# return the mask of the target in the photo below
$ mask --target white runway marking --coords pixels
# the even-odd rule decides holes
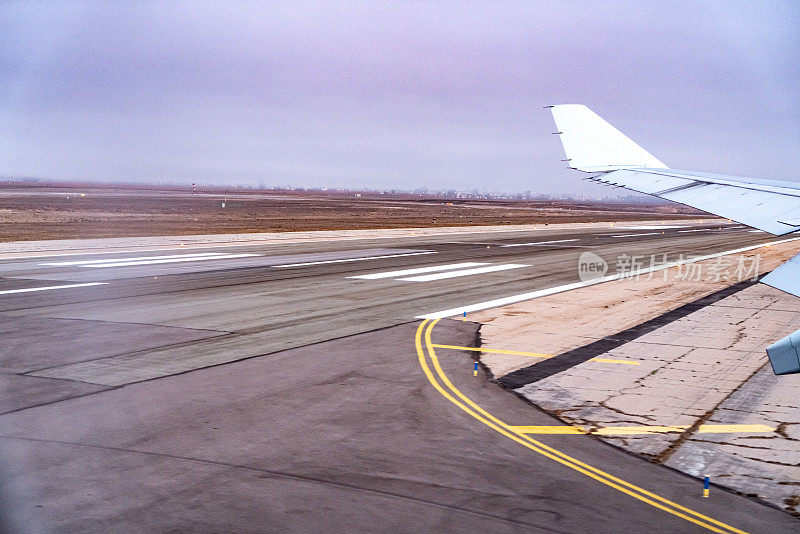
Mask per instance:
[[[759,230],[755,229],[757,230],[749,230],[749,233],[767,233],[761,230]]]
[[[479,303],[417,316],[416,319],[439,319],[461,315],[465,312],[469,313],[529,300],[585,287],[619,279],[636,276],[666,269],[685,264],[712,259],[732,254],[745,252],[767,246],[799,240],[799,237],[760,244],[713,254],[691,258],[635,271],[606,276],[592,280],[573,283],[501,298]]]
[[[94,263],[83,265],[81,267],[94,268],[106,268],[150,265],[172,263],[215,260],[223,260],[259,256],[258,254],[227,254],[223,255],[211,255],[207,256],[181,257],[162,259],[156,259],[132,261],[119,261],[100,263]]]
[[[502,246],[502,243],[492,242],[485,242],[463,241],[445,241],[440,244],[453,244],[476,245],[498,246]]]
[[[192,236],[184,236],[190,241],[173,244],[162,244],[142,245],[138,247],[112,250],[71,252],[65,251],[70,249],[20,252],[16,255],[3,255],[0,259],[9,260],[64,257],[70,256],[170,251],[275,245],[279,246],[303,243],[313,243],[339,241],[356,241],[392,239],[424,238],[443,236],[451,236],[488,234],[539,232],[557,229],[551,226],[547,228],[531,225],[525,228],[479,227],[460,227],[457,231],[441,232],[429,232],[430,228],[409,229],[409,233],[401,233],[390,235],[279,238],[273,237],[249,240],[245,242],[235,239],[231,240],[207,242],[191,242]],[[597,223],[569,224],[569,229],[576,228],[594,230],[598,229]],[[167,238],[177,239],[182,236],[163,236]],[[608,230],[609,226],[602,226],[599,230]],[[613,227],[613,229],[629,229],[629,227]],[[113,248],[114,244],[106,247]]]
[[[84,283],[53,286],[49,286],[8,290],[4,290],[0,291],[0,295],[33,292],[52,290],[61,289],[65,289],[83,287],[102,285],[107,285],[107,282],[93,282],[89,283]]]
[[[384,239],[426,238],[449,235],[454,236],[461,234],[488,234],[530,232],[538,232],[545,229],[533,226],[533,228],[513,228],[479,227],[481,229],[458,228],[458,231],[442,232],[427,232],[428,228],[408,229],[412,232],[392,235],[344,236],[312,238],[304,237],[278,239],[274,238],[263,239],[245,242],[230,241],[208,242],[189,242],[172,245],[154,245],[131,249],[73,252],[47,251],[39,253],[33,251],[15,256],[2,256],[0,259],[9,260],[87,255],[112,254],[142,252],[207,249],[272,245],[280,246],[287,245],[339,241],[362,241]],[[591,226],[578,225],[579,228],[590,228]]]
[[[51,266],[88,266],[94,264],[102,264],[126,262],[171,259],[201,257],[214,257],[218,256],[223,257],[230,255],[226,253],[196,253],[194,254],[168,255],[117,258],[109,258],[90,260],[55,262],[41,263],[38,265]]]
[[[648,233],[630,234],[616,235],[609,236],[615,238],[636,237],[650,235],[658,235],[662,233],[660,232],[650,232]]]
[[[346,259],[328,260],[280,265],[274,265],[273,268],[284,268],[304,266],[309,266],[325,264],[349,262],[361,261],[377,259],[400,257],[433,254],[439,253],[437,251],[426,251],[422,252],[419,252],[387,255],[364,257]]]
[[[376,279],[388,278],[433,272],[466,268],[485,265],[489,265],[488,263],[470,262],[458,263],[419,268],[401,270],[346,277],[353,279],[367,279],[371,280]]]
[[[550,244],[572,242],[578,241],[581,239],[566,239],[564,240],[559,240],[538,242],[522,243],[514,244],[510,244],[500,245],[503,247],[513,247],[528,246],[532,246]]]
[[[410,277],[406,278],[400,278],[397,280],[419,282],[425,282],[450,278],[474,275],[525,267],[530,266],[525,264],[503,264],[499,265],[495,265],[455,271]]]
[[[619,226],[615,227],[616,229],[627,230],[644,230],[669,229],[686,228],[686,225],[640,225],[638,226]]]
[[[683,233],[702,232],[706,232],[714,230],[712,229],[697,229],[693,230],[680,230],[676,233]]]

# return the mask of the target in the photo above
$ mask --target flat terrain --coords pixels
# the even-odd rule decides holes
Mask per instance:
[[[113,237],[356,229],[494,225],[602,221],[659,220],[700,216],[698,211],[673,205],[635,205],[567,202],[461,199],[397,193],[353,192],[333,192],[218,190],[201,189],[197,191],[144,188],[119,188],[91,186],[34,186],[0,182],[0,241]]]
[[[15,513],[10,517],[22,531],[350,531],[692,532],[796,532],[797,519],[757,501],[715,489],[712,499],[702,499],[699,481],[612,448],[588,436],[548,436],[532,441],[507,426],[561,424],[473,371],[473,356],[459,351],[433,351],[425,346],[416,317],[576,282],[578,255],[590,249],[610,258],[625,254],[706,255],[774,240],[724,223],[694,225],[540,228],[383,236],[298,242],[137,248],[133,251],[75,250],[60,255],[16,252],[0,264],[0,327],[5,342],[0,349],[3,402],[0,426],[5,473],[3,490]],[[477,325],[462,321],[424,322],[436,343],[456,346],[474,344]],[[477,417],[455,390],[495,418]]]

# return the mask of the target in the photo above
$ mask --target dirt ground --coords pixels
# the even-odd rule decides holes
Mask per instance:
[[[169,235],[215,234],[381,228],[433,227],[641,220],[664,220],[705,215],[690,208],[674,205],[563,202],[557,201],[461,199],[401,193],[305,191],[243,191],[168,189],[133,187],[129,188],[79,185],[0,183],[0,242],[34,240]]]

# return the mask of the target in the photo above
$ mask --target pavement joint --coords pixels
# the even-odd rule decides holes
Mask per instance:
[[[310,483],[322,484],[361,492],[387,496],[415,502],[439,508],[453,509],[472,515],[491,518],[506,523],[531,527],[538,527],[536,523],[530,523],[472,509],[415,497],[401,493],[386,491],[315,477],[284,471],[273,470],[244,465],[186,456],[124,448],[65,441],[0,436],[1,439],[55,444],[92,449],[96,449],[177,460],[216,466],[238,470],[242,470],[272,475],[277,477],[288,478]]]
[[[691,438],[698,430],[703,425],[709,420],[723,403],[732,396],[764,367],[766,363],[754,371],[743,381],[734,388],[702,415],[674,441],[654,458],[658,463],[665,463],[681,446],[685,442]]]

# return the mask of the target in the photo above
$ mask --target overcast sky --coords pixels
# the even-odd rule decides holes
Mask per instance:
[[[608,2],[327,2],[179,3],[175,2],[13,3],[0,4],[0,175],[69,179],[227,183],[364,188],[381,188],[606,193],[604,188],[580,180],[580,172],[564,169],[563,154],[546,104],[585,103],[671,167],[777,179],[800,179],[800,5],[796,2]]]

